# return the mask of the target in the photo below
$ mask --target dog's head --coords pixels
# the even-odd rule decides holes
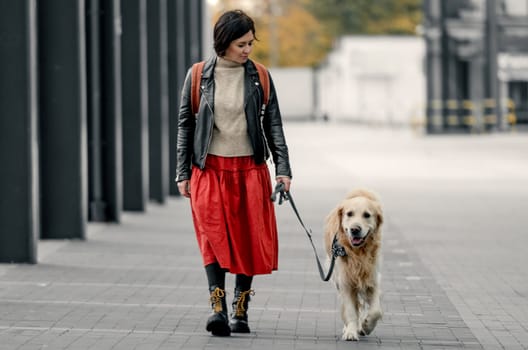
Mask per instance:
[[[373,236],[378,234],[379,229],[383,222],[383,216],[381,206],[376,196],[372,192],[361,189],[352,192],[331,212],[327,219],[327,229],[331,230],[334,232],[339,232],[346,237],[346,244],[353,248],[357,248],[362,246]]]

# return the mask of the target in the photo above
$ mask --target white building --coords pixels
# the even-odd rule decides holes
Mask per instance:
[[[277,68],[270,68],[276,90],[282,116],[288,120],[312,120],[315,116],[316,104],[315,97],[316,93],[315,91],[314,70],[308,67]]]
[[[318,71],[316,79],[317,83],[316,94],[317,107],[316,114],[334,120],[386,125],[407,125],[424,120],[423,112],[426,96],[426,86],[424,68],[425,44],[422,38],[417,36],[347,36],[340,39],[336,48],[329,56],[324,66]]]

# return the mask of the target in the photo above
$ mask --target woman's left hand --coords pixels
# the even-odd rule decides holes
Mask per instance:
[[[277,183],[283,183],[284,185],[284,190],[285,192],[289,192],[291,183],[291,179],[289,177],[285,176],[279,176],[281,177],[277,177],[276,180]]]

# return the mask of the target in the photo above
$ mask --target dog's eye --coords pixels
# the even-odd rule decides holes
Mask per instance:
[[[355,214],[354,213],[353,211],[349,211],[345,214],[349,217],[351,217]]]
[[[367,212],[365,212],[364,214],[363,212],[363,217],[366,218],[370,218],[371,216],[371,214]]]

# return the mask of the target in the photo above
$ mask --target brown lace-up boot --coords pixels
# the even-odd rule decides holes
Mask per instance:
[[[229,324],[232,332],[235,333],[249,333],[250,329],[248,325],[248,318],[247,314],[248,304],[250,300],[250,296],[254,296],[254,291],[251,289],[246,291],[242,291],[235,288],[234,293],[234,299],[232,304],[233,310]]]
[[[211,305],[213,310],[213,314],[208,318],[206,326],[206,330],[210,332],[216,336],[229,336],[231,332],[228,319],[226,302],[225,297],[225,291],[217,286],[210,286],[210,297]]]

